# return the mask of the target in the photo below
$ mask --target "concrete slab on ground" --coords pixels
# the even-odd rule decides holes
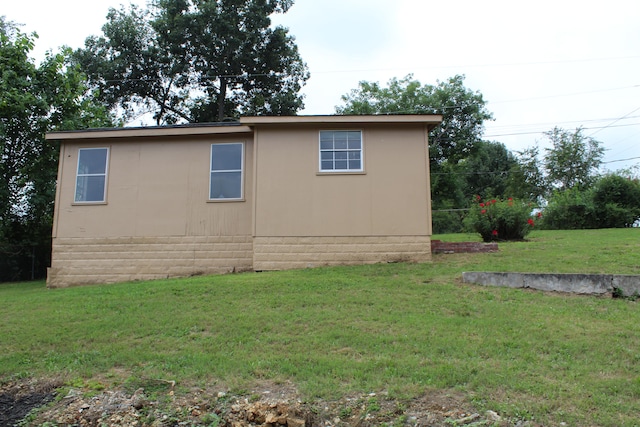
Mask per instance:
[[[518,288],[528,288],[546,291],[551,291],[599,295],[616,292],[623,296],[631,296],[640,295],[640,275],[588,274],[554,273],[524,273],[464,272],[462,276],[463,282],[491,286]]]

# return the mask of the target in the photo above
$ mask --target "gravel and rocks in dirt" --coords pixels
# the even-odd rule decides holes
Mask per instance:
[[[265,427],[335,427],[402,426],[537,427],[533,422],[507,419],[493,411],[477,412],[459,393],[448,391],[432,391],[419,398],[403,401],[391,398],[384,392],[348,396],[341,399],[306,401],[301,398],[292,384],[260,383],[247,392],[232,393],[220,388],[206,388],[178,389],[173,381],[145,382],[149,391],[142,387],[132,391],[127,387],[98,391],[69,387],[55,381],[30,381],[10,382],[0,387],[0,426],[139,426],[160,427],[183,426],[232,427],[260,426]]]

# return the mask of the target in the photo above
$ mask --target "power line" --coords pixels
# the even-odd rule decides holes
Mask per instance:
[[[547,61],[522,62],[504,63],[470,64],[449,65],[411,68],[415,70],[444,69],[453,68],[475,68],[498,67],[523,66],[560,64],[567,63],[578,63],[589,62],[608,61],[632,59],[640,59],[639,55],[634,55],[632,56],[600,58],[586,58],[569,60]],[[327,70],[313,71],[313,73],[320,74],[353,73],[358,72],[385,71],[391,71],[398,70],[399,66],[394,68],[373,68],[342,70]]]
[[[487,104],[497,104],[515,102],[522,102],[541,99],[545,99],[574,96],[586,94],[606,92],[630,89],[635,88],[640,88],[640,85],[629,86],[580,92],[565,94],[550,95],[541,97],[525,98],[501,101],[486,101]],[[198,80],[205,80],[214,81],[220,78],[229,79],[246,79],[254,77],[279,77],[285,75],[284,73],[246,73],[234,75],[230,74],[217,76],[200,76]],[[145,82],[152,83],[161,82],[167,79],[155,77],[149,78],[134,78],[112,79],[101,79],[105,83],[121,83],[127,81]],[[403,110],[405,111],[381,112],[376,114],[410,114],[418,112],[417,110]],[[427,110],[431,109],[439,111],[460,108],[457,106],[444,106],[439,108],[427,107],[419,109],[421,110]],[[194,81],[189,84],[197,84],[197,81]]]
[[[474,175],[501,175],[518,174],[522,174],[526,172],[526,171],[515,169],[509,169],[511,170],[497,171],[487,171],[465,172],[432,172],[429,174],[438,176],[451,175],[463,175],[467,176]],[[633,157],[613,160],[606,161],[602,161],[601,164],[606,164],[640,159],[640,156]]]
[[[599,132],[603,129],[610,127],[614,127],[613,125],[619,121],[624,119],[628,116],[640,110],[640,107],[637,108],[621,117],[615,120],[608,125],[594,132],[587,136],[590,137],[595,134]]]
[[[543,126],[553,126],[573,124],[579,124],[601,122],[605,122],[613,120],[617,120],[617,118],[612,118],[608,117],[610,118],[598,119],[570,120],[559,122],[553,122],[535,123],[512,125],[488,126],[487,132],[505,132],[511,129],[516,130],[519,128],[535,128]],[[640,116],[631,116],[624,118],[627,120],[640,118]]]
[[[490,101],[487,103],[493,104],[497,104],[515,102],[521,102],[535,100],[545,99],[549,99],[561,97],[567,97],[581,95],[622,90],[637,88],[640,88],[640,85],[633,85],[629,86],[616,88],[596,90],[591,91],[577,92],[565,94],[552,95],[520,99],[500,101]]]
[[[631,150],[631,145],[627,145],[626,147],[619,147],[618,145],[623,142],[629,140],[633,138],[637,138],[637,135],[640,135],[640,131],[627,135],[627,136],[614,142],[616,146],[617,150],[615,150],[615,156],[620,155],[627,152]],[[636,148],[635,145],[634,148]]]
[[[619,162],[627,161],[631,160],[640,159],[640,156],[636,157],[634,157],[623,159],[612,160],[610,161],[602,162],[603,164]]]
[[[488,126],[491,130],[495,131],[502,130],[507,130],[510,128],[523,128],[527,127],[550,126],[555,126],[561,124],[580,124],[592,122],[603,122],[607,121],[618,120],[618,118],[604,118],[600,119],[592,119],[576,120],[557,122],[546,122],[540,123],[522,124],[506,125],[492,126]],[[631,116],[625,117],[625,119],[631,119],[640,118],[640,115]]]
[[[484,135],[484,137],[491,138],[491,137],[508,136],[524,135],[539,134],[547,131],[528,131],[526,132],[519,132],[499,134],[488,135]],[[606,128],[615,127],[620,127],[635,126],[640,125],[640,123],[630,123],[632,124],[610,125],[598,127],[583,127],[580,129],[587,130],[597,129],[601,130]]]

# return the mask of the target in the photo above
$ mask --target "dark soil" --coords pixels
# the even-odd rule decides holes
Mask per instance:
[[[53,400],[56,394],[55,390],[59,385],[51,382],[42,383],[20,382],[0,387],[0,426],[12,426],[16,425],[28,415],[33,410],[41,407],[47,404]]]

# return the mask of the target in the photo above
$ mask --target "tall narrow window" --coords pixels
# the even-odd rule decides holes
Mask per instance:
[[[363,171],[362,152],[362,131],[320,131],[320,172],[346,172]]]
[[[106,201],[106,184],[107,174],[108,148],[80,148],[78,154],[78,163],[76,179],[76,185],[74,201],[77,203],[97,203]]]
[[[210,200],[239,200],[243,198],[243,164],[244,144],[240,143],[224,143],[220,144],[213,144],[211,148],[210,194]]]

